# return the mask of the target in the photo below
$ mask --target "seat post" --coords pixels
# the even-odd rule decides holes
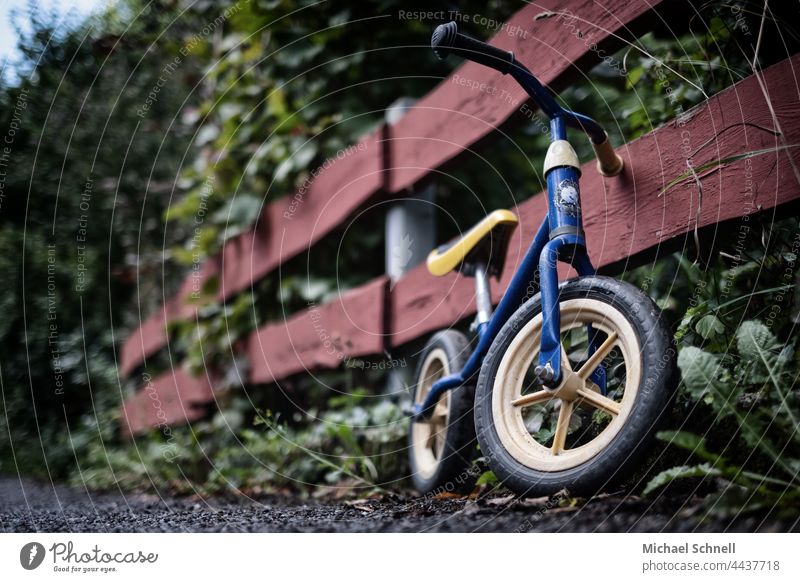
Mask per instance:
[[[476,326],[486,323],[490,318],[492,314],[492,308],[490,287],[489,278],[487,272],[487,266],[483,263],[477,263],[475,266],[475,272],[474,276],[475,280],[476,298],[477,313],[475,323]]]

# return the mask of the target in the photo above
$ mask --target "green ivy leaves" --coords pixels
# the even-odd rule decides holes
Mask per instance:
[[[695,324],[695,330],[705,339],[709,339],[723,333],[725,329],[725,327],[721,320],[715,315],[709,314],[699,319]]]
[[[704,462],[697,465],[682,465],[663,471],[650,480],[645,490],[646,495],[678,479],[693,477],[719,477],[747,489],[757,490],[766,495],[785,494],[788,489],[793,497],[800,495],[800,483],[796,477],[800,461],[790,455],[799,450],[798,423],[794,412],[799,400],[791,367],[794,351],[793,343],[782,346],[767,324],[756,319],[741,322],[727,354],[714,354],[695,346],[685,346],[677,356],[685,392],[690,398],[710,406],[719,419],[731,417],[739,427],[737,432],[752,449],[772,462],[772,466],[783,473],[784,478],[749,471],[708,450],[704,437],[684,431],[661,431],[657,438],[687,451]],[[706,315],[694,325],[702,337],[714,335],[718,320],[715,315]],[[784,488],[777,493],[770,490],[770,484]]]

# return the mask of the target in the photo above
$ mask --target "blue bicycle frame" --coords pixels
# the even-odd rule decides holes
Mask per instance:
[[[479,343],[463,368],[435,382],[423,402],[414,407],[414,420],[427,419],[443,393],[470,382],[479,371],[484,357],[503,326],[520,306],[538,269],[542,311],[541,344],[537,369],[545,370],[550,382],[543,382],[545,387],[556,387],[561,377],[561,353],[559,295],[557,265],[559,260],[571,264],[580,276],[592,275],[596,273],[587,253],[581,215],[579,189],[580,169],[571,165],[562,165],[546,170],[548,212],[496,309],[489,320],[478,326]],[[549,117],[551,129],[551,143],[566,139],[567,127],[579,129],[587,133],[594,144],[603,144],[607,139],[607,134],[597,122],[590,118],[561,107],[528,69],[514,61],[511,54],[511,65],[507,70],[537,103],[541,111]],[[605,370],[601,364],[591,378],[605,395]],[[598,347],[591,327],[589,327],[589,356]],[[558,197],[566,189],[570,191],[569,205]]]

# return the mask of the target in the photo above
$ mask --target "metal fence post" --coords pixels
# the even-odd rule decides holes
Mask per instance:
[[[387,212],[385,222],[385,270],[390,279],[390,290],[405,273],[425,260],[429,252],[434,248],[436,240],[435,201],[436,188],[432,183],[400,200],[394,201]],[[413,381],[414,366],[393,366],[388,373],[386,390],[391,395],[403,396]],[[417,100],[409,98],[400,98],[388,107],[385,114],[386,123],[391,126],[397,123]],[[394,355],[394,361],[402,361]]]

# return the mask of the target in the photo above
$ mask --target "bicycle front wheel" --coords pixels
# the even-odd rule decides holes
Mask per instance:
[[[540,295],[525,303],[506,323],[487,354],[477,385],[475,410],[477,438],[491,468],[504,484],[520,495],[548,495],[565,488],[573,495],[590,495],[623,478],[639,461],[661,420],[669,410],[677,382],[676,354],[670,336],[653,301],[634,286],[607,277],[586,277],[563,284],[558,297],[561,316],[562,378],[559,387],[547,390],[536,382],[533,370],[538,361],[542,322]],[[605,390],[595,383],[597,366],[603,366]]]

